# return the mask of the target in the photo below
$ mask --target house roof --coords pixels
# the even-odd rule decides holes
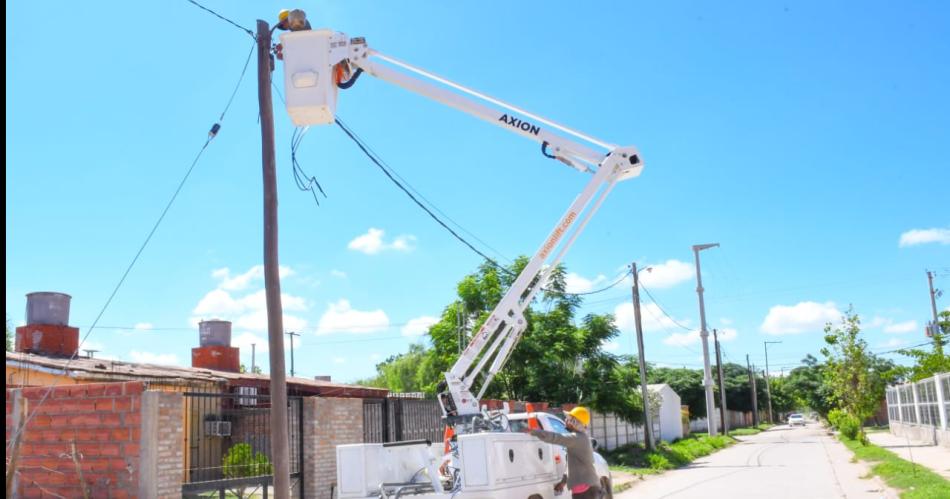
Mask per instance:
[[[235,386],[253,386],[265,389],[269,387],[270,377],[263,374],[237,373],[201,368],[170,366],[81,357],[73,359],[61,358],[15,352],[6,352],[6,366],[68,376],[78,380],[89,382],[145,381],[189,387],[210,384],[222,387]],[[294,377],[287,377],[288,390],[291,394],[367,398],[385,397],[389,391],[384,389]]]

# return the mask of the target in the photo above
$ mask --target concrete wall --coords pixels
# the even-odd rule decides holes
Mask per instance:
[[[662,398],[662,402],[659,409],[658,413],[660,429],[660,439],[669,442],[683,437],[683,428],[681,422],[681,399],[672,388],[667,385],[662,385],[662,387],[656,388],[650,387],[651,390],[659,393]]]
[[[910,424],[905,424],[894,421],[889,422],[890,432],[895,435],[919,442],[930,443],[950,449],[950,430],[944,430],[933,427]]]
[[[337,398],[305,397],[303,401],[303,436],[304,456],[303,469],[305,484],[304,497],[316,499],[331,499],[331,488],[336,483],[336,446],[342,444],[363,443],[363,400],[355,398]]]

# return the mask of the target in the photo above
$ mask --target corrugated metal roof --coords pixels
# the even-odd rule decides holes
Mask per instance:
[[[268,375],[247,373],[236,373],[199,368],[136,363],[114,360],[78,357],[69,362],[69,359],[14,352],[6,352],[6,366],[42,371],[52,374],[66,375],[74,379],[91,382],[130,381],[135,380],[184,385],[214,383],[222,386],[252,386],[267,387],[270,379]],[[385,397],[389,390],[294,377],[287,377],[288,389],[315,395],[370,398],[368,397]]]

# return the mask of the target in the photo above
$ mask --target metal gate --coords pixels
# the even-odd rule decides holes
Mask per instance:
[[[265,499],[272,495],[273,473],[270,434],[270,397],[251,393],[224,394],[185,392],[184,396],[185,440],[185,466],[182,488],[183,498],[212,497],[261,497]],[[288,397],[288,418],[291,484],[293,497],[302,497],[303,483],[302,465],[303,461],[303,406],[301,397]]]
[[[363,409],[364,427],[364,443],[379,443],[409,440],[426,439],[435,442],[441,442],[443,435],[443,425],[441,419],[441,410],[436,400],[394,398],[385,399],[364,399]]]

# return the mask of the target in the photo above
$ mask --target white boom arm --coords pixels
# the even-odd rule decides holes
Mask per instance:
[[[521,272],[445,377],[444,388],[440,387],[440,403],[449,422],[462,421],[480,413],[478,402],[495,375],[503,368],[527,325],[523,313],[546,282],[547,272],[557,265],[617,182],[640,175],[643,165],[635,146],[618,147],[598,140],[370,49],[362,38],[348,39],[345,34],[326,30],[290,32],[281,36],[285,61],[285,86],[288,110],[296,125],[333,123],[338,83],[333,77],[335,65],[346,62],[371,75],[452,107],[540,143],[543,152],[582,172],[593,173],[592,177]],[[599,152],[562,134],[581,140],[605,150]],[[472,395],[480,373],[482,375],[478,396]]]

